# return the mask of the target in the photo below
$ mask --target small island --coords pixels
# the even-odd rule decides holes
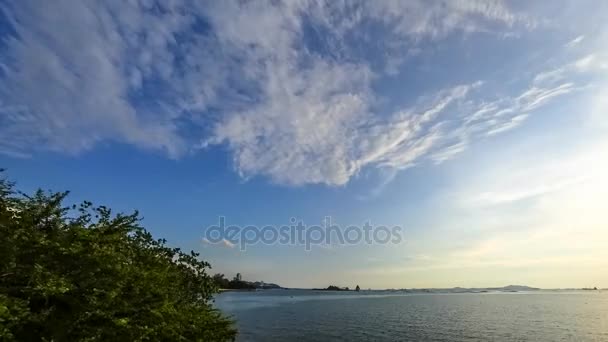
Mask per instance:
[[[356,290],[352,290],[348,287],[339,287],[334,285],[330,285],[326,288],[314,288],[311,290],[316,291],[360,291],[360,287],[357,285],[355,289]]]

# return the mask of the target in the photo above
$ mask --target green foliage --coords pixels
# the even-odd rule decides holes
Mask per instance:
[[[138,213],[130,215],[114,214],[106,206],[94,207],[88,202],[66,209],[62,204],[68,193],[46,193],[40,190],[31,196],[15,192],[13,184],[0,178],[0,341],[218,341],[233,340],[236,334],[232,322],[208,304],[218,288],[206,272],[210,267],[208,263],[199,260],[197,252],[185,253],[179,249],[166,247],[166,240],[155,240],[152,235],[139,225]]]

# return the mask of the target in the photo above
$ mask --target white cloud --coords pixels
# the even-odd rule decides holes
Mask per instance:
[[[487,131],[486,135],[490,136],[504,132],[505,132],[514,128],[515,128],[523,123],[522,122],[529,116],[526,114],[520,114],[501,124],[497,125],[493,128]]]
[[[577,59],[559,67],[539,73],[534,77],[534,85],[549,85],[554,84],[574,75],[579,74],[593,74],[608,70],[608,56],[601,54],[592,53],[578,58]]]
[[[2,111],[0,142],[2,149],[25,153],[40,149],[74,153],[88,149],[100,141],[110,140],[132,144],[147,148],[162,149],[172,156],[177,156],[184,147],[170,114],[157,110],[154,114],[138,110],[129,100],[130,94],[141,90],[141,81],[131,81],[155,73],[161,78],[171,73],[171,56],[166,56],[166,47],[173,38],[173,33],[186,23],[186,17],[172,11],[170,20],[143,13],[142,8],[131,3],[107,2],[107,6],[96,6],[93,2],[81,1],[77,2],[65,1],[42,3],[31,1],[21,1],[3,6],[4,15],[12,22],[15,35],[6,40],[6,49],[1,60],[5,74],[0,85],[0,103]]]
[[[590,143],[586,146],[559,157],[554,156],[536,157],[533,160],[526,158],[517,162],[504,163],[498,168],[481,178],[476,180],[477,184],[468,184],[464,195],[460,196],[460,203],[468,208],[501,205],[509,205],[519,201],[533,199],[540,199],[544,196],[558,197],[554,194],[572,189],[577,190],[588,184],[596,185],[595,190],[606,189],[606,183],[601,175],[608,166],[605,162],[600,161],[607,145],[605,141]],[[560,197],[560,200],[565,200],[565,197]]]
[[[584,35],[580,35],[570,41],[566,44],[565,45],[566,48],[572,48],[577,45],[581,43],[584,39],[585,37]]]
[[[405,59],[418,54],[428,41],[438,42],[452,34],[528,29],[536,25],[531,16],[515,13],[500,1],[375,1],[371,2],[297,1],[227,1],[203,3],[185,0],[128,2],[58,1],[48,5],[26,0],[3,6],[1,10],[14,28],[0,58],[2,72],[0,90],[0,152],[20,156],[42,150],[79,153],[106,141],[130,144],[143,148],[163,151],[172,157],[179,157],[202,142],[203,147],[225,144],[232,155],[236,170],[244,177],[263,175],[280,184],[300,185],[313,183],[343,185],[366,166],[403,170],[428,158],[440,163],[462,152],[476,140],[519,126],[529,113],[553,98],[573,91],[575,84],[536,84],[519,97],[482,100],[482,82],[458,85],[450,80],[443,89],[427,94],[411,105],[378,113],[382,97],[373,83],[382,77],[401,73]],[[362,43],[381,57],[377,62],[361,49]],[[381,41],[365,29],[372,27],[383,29]]]
[[[579,71],[583,72],[598,71],[604,71],[608,70],[608,56],[605,55],[599,56],[596,54],[590,54],[581,58],[574,62],[574,67]]]
[[[203,146],[226,143],[233,152],[236,169],[245,177],[262,174],[279,183],[294,185],[321,183],[332,185],[343,185],[363,167],[370,165],[400,169],[408,167],[430,152],[443,137],[440,124],[435,122],[454,101],[463,99],[469,90],[481,84],[459,86],[440,92],[432,97],[436,100],[396,112],[387,119],[374,115],[372,107],[376,99],[370,85],[377,75],[364,60],[345,61],[324,58],[302,46],[303,18],[301,14],[304,10],[309,11],[311,20],[325,30],[336,50],[349,50],[344,37],[365,20],[377,20],[396,29],[384,39],[399,41],[406,39],[436,38],[453,30],[474,30],[474,15],[511,24],[517,19],[497,2],[490,2],[486,5],[461,3],[450,8],[414,1],[363,3],[359,6],[343,6],[334,2],[312,5],[305,2],[289,3],[270,8],[254,3],[218,5],[213,22],[223,43],[245,55],[245,74],[255,76],[260,93],[258,103],[241,111],[233,112],[216,125],[212,137],[203,141]],[[427,16],[412,15],[412,10],[428,12]],[[449,16],[449,21],[435,21]]]
[[[222,242],[223,246],[227,247],[228,248],[234,248],[235,246],[236,245],[228,240],[224,239],[222,239]]]
[[[445,147],[432,154],[431,159],[437,164],[444,162],[453,158],[457,155],[465,151],[468,146],[467,138],[463,138],[463,140],[457,142],[451,145],[448,145]]]
[[[208,240],[207,238],[203,238],[202,240],[203,244],[208,245],[219,245],[219,246],[231,249],[235,247],[235,244],[230,241],[226,239],[222,239],[221,241],[217,243],[213,243]]]
[[[441,36],[457,30],[468,32],[489,30],[490,25],[482,20],[474,20],[478,18],[483,18],[493,22],[498,22],[510,26],[519,21],[528,25],[534,25],[533,20],[523,15],[515,14],[500,1],[487,1],[483,0],[442,2],[438,1],[409,1],[391,0],[385,1],[366,2],[366,9],[372,15],[392,25],[396,33],[411,36],[427,35],[433,37]]]
[[[504,96],[496,100],[476,102],[468,101],[469,106],[461,110],[465,113],[459,120],[450,119],[458,125],[451,130],[437,144],[437,148],[432,151],[430,157],[435,163],[439,164],[453,158],[464,151],[472,142],[506,132],[520,126],[533,112],[557,97],[568,94],[577,89],[572,82],[545,87],[533,85],[516,97]]]

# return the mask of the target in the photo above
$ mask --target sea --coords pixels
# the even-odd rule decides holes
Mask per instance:
[[[276,289],[246,292],[227,292],[216,295],[214,305],[235,320],[239,333],[237,341],[471,341],[608,341],[608,291],[539,291],[517,292],[453,293],[416,293],[380,291],[342,292]]]

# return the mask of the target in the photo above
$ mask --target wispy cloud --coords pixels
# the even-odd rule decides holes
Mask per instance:
[[[583,41],[585,37],[584,35],[580,35],[578,36],[564,45],[567,48],[571,48],[577,45]]]
[[[59,1],[52,4],[26,0],[2,5],[2,13],[14,34],[4,38],[1,62],[3,72],[0,87],[1,126],[0,133],[0,145],[2,149],[25,153],[43,149],[71,153],[76,153],[90,148],[101,141],[107,140],[133,144],[141,147],[164,150],[171,156],[177,156],[185,147],[170,113],[153,101],[147,104],[153,111],[142,110],[131,100],[144,90],[142,79],[156,78],[160,84],[169,84],[174,71],[168,51],[175,38],[175,33],[187,25],[190,19],[171,5],[163,6],[168,12],[165,17],[152,15],[151,10],[133,3],[113,2],[104,3]]]
[[[599,162],[602,151],[606,146],[605,142],[579,153],[561,158],[538,157],[535,164],[504,164],[486,183],[481,181],[476,187],[470,186],[461,199],[462,204],[469,208],[502,205],[510,205],[519,201],[535,199],[570,189],[576,189],[587,183],[597,184],[602,183],[599,174],[608,166],[603,162]]]
[[[599,73],[608,71],[608,55],[604,54],[591,53],[579,57],[572,61],[568,62],[561,66],[537,74],[534,79],[534,84],[539,85],[554,84],[579,73]]]
[[[226,239],[222,239],[219,243],[211,243],[208,239],[204,238],[203,237],[202,242],[206,245],[219,246],[231,249],[235,247],[235,244],[230,241]]]
[[[448,79],[440,86],[427,87],[417,100],[380,110],[386,97],[378,88],[379,81],[392,77],[408,77],[404,62],[452,36],[479,33],[501,36],[510,31],[527,32],[538,25],[534,15],[518,13],[500,1],[364,1],[360,2],[308,1],[243,1],[199,2],[179,0],[168,2],[62,1],[46,4],[26,0],[2,5],[1,12],[6,19],[0,64],[0,153],[20,156],[47,150],[74,154],[89,150],[102,142],[117,142],[160,151],[175,159],[202,146],[225,145],[232,156],[235,168],[244,178],[262,175],[277,183],[292,185],[312,184],[343,185],[367,166],[402,170],[428,159],[439,163],[456,156],[478,140],[520,126],[531,112],[558,96],[572,92],[577,85],[564,79],[563,72],[537,78],[552,84],[533,84],[519,97],[508,94],[498,98],[483,91],[486,83]],[[600,64],[595,59],[579,61],[573,65],[583,71]]]

